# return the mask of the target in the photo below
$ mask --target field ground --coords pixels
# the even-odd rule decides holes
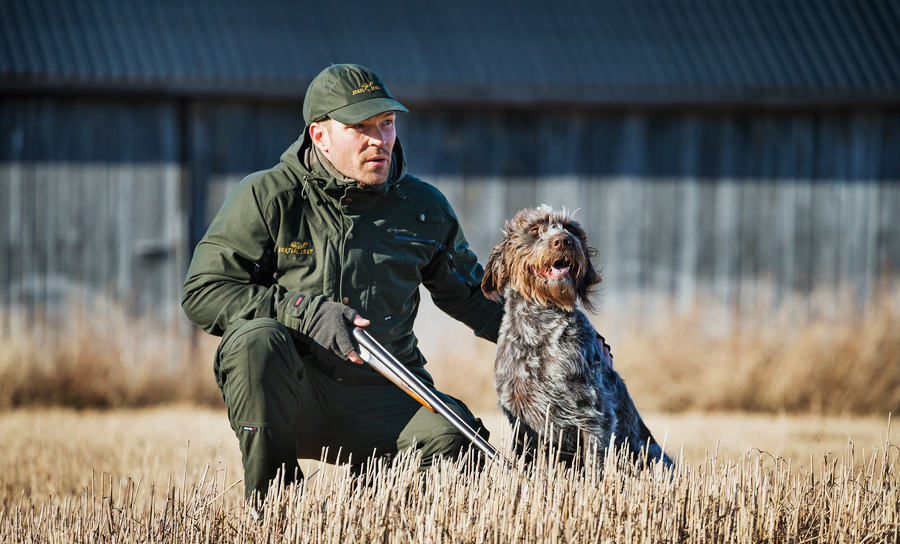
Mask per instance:
[[[0,412],[0,432],[4,438],[4,453],[0,459],[0,504],[14,505],[23,501],[38,503],[49,498],[76,497],[94,486],[116,486],[127,480],[156,488],[188,487],[208,470],[226,486],[241,478],[240,454],[223,410],[185,406],[172,406],[134,410],[82,411],[55,408],[25,409]],[[791,459],[791,466],[809,468],[811,463],[820,466],[824,459],[843,458],[851,441],[858,459],[866,458],[876,447],[881,450],[889,439],[889,416],[851,417],[702,413],[668,414],[645,414],[646,422],[661,443],[665,439],[668,453],[682,456],[686,462],[695,467],[712,457],[721,460],[736,460],[748,453],[767,465],[776,457]],[[509,428],[498,412],[481,414],[492,435],[492,442],[499,447]],[[313,474],[319,463],[302,462],[307,475]],[[239,498],[240,484],[228,493]]]
[[[201,542],[356,542],[573,543],[588,542],[646,544],[661,542],[724,543],[900,542],[900,501],[897,464],[900,450],[890,442],[888,417],[763,416],[734,413],[645,414],[648,425],[681,459],[665,478],[659,464],[640,472],[624,459],[607,459],[601,473],[593,463],[574,470],[539,462],[537,466],[490,464],[478,471],[468,463],[443,462],[423,474],[416,471],[416,457],[400,455],[389,465],[378,464],[362,479],[350,478],[345,467],[321,467],[314,461],[302,462],[307,485],[269,494],[261,518],[256,520],[243,500],[239,451],[222,409],[172,405],[160,408],[96,411],[49,408],[0,411],[0,431],[4,439],[4,453],[0,458],[0,542],[155,542],[177,544]],[[498,415],[482,413],[495,445],[503,451],[510,446],[508,427]]]

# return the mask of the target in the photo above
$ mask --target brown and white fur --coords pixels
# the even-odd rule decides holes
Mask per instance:
[[[506,223],[501,242],[493,249],[487,263],[481,289],[494,300],[503,297],[505,311],[500,331],[494,368],[495,386],[501,409],[513,424],[519,424],[519,452],[532,453],[548,422],[553,428],[552,446],[558,446],[561,459],[573,462],[577,449],[595,443],[601,452],[609,448],[613,434],[615,447],[628,447],[632,454],[670,462],[642,420],[621,378],[606,361],[596,331],[578,305],[591,309],[590,294],[602,278],[591,262],[597,251],[588,246],[586,231],[564,211],[560,213],[545,205],[535,208],[522,210]]]

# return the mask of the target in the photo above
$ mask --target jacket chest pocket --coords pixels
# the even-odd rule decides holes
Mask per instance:
[[[445,240],[447,235],[445,222],[440,216],[421,213],[410,218],[403,226],[391,227],[387,229],[384,241],[386,245],[382,257],[389,264],[393,265],[393,272],[408,280],[421,281],[421,270],[433,261],[435,257],[446,251]]]
[[[397,229],[389,231],[382,254],[376,257],[376,260],[381,260],[392,267],[392,272],[411,279],[420,279],[419,271],[433,260],[435,256],[445,250],[444,244],[432,233]],[[415,272],[415,278],[409,276]]]

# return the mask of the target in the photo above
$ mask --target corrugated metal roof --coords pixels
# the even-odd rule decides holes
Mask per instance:
[[[396,94],[403,99],[492,103],[566,103],[846,102],[898,102],[900,89],[900,4],[891,0],[525,0],[430,2],[407,0],[310,2],[291,0],[0,0],[0,91],[129,90],[148,93],[252,95],[296,98],[312,77],[331,62],[357,62],[378,71]]]

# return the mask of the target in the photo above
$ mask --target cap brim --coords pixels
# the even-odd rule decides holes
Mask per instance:
[[[343,124],[351,124],[358,123],[377,115],[390,111],[408,112],[408,109],[392,98],[381,97],[379,98],[373,98],[348,105],[333,111],[328,114],[329,117]]]

